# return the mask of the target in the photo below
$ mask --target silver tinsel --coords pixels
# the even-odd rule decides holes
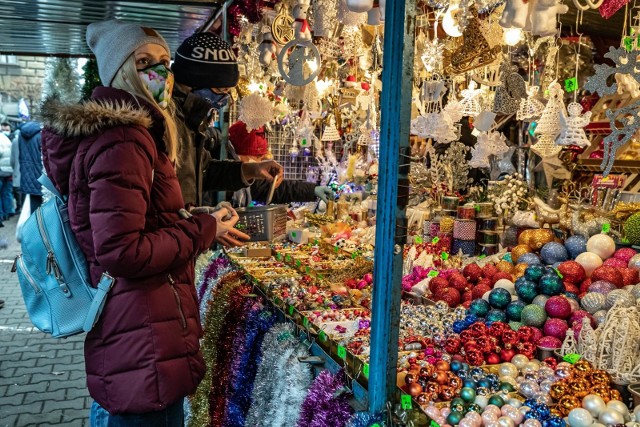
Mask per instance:
[[[290,323],[275,325],[266,335],[261,348],[262,356],[255,380],[252,396],[252,403],[246,419],[246,426],[260,426],[281,427],[294,425],[298,417],[300,408],[312,379],[310,365],[298,362],[298,357],[308,356],[308,349],[296,338],[294,328]]]

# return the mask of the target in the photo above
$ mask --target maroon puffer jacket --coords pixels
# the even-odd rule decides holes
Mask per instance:
[[[164,127],[162,116],[148,103],[134,98],[126,92],[111,88],[97,88],[89,102],[67,106],[51,100],[42,107],[46,128],[43,135],[43,161],[48,174],[63,194],[68,194],[71,225],[89,263],[93,284],[97,283],[102,273],[107,270],[116,279],[98,324],[86,337],[85,356],[88,388],[92,397],[111,413],[139,413],[160,410],[195,391],[204,374],[205,365],[199,350],[199,338],[202,334],[194,284],[194,261],[196,256],[208,248],[214,240],[216,223],[210,215],[202,215],[180,220],[178,212],[184,205],[173,165],[165,154],[163,141]]]

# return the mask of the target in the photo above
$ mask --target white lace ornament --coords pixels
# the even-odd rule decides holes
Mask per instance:
[[[339,141],[341,138],[339,133],[336,127],[335,122],[332,117],[329,123],[325,128],[321,138],[322,142],[328,142]]]
[[[566,111],[563,100],[563,91],[559,83],[553,82],[549,87],[550,98],[545,108],[542,113],[535,130],[535,135],[545,135],[552,138],[554,141],[561,131],[560,116],[562,113],[566,114]]]
[[[555,143],[555,136],[544,134],[538,137],[537,143],[531,146],[531,149],[534,153],[543,158],[551,157],[555,156],[561,151],[561,147]]]
[[[528,98],[523,98],[520,103],[516,117],[517,120],[524,120],[535,119],[539,117],[542,113],[545,107],[545,106],[537,97],[539,90],[539,86],[532,86],[527,89]]]
[[[500,70],[502,84],[497,87],[495,94],[493,112],[505,114],[513,114],[517,113],[519,106],[521,100],[527,98],[526,85],[522,77],[507,63],[503,63]]]
[[[481,89],[476,89],[477,85],[473,79],[469,84],[469,88],[461,90],[461,94],[463,98],[460,102],[463,108],[462,112],[466,116],[474,117],[478,115],[482,110],[480,100],[480,96],[483,90]]]
[[[506,143],[506,138],[502,133],[494,131],[487,132],[482,132],[478,135],[476,145],[471,149],[472,157],[468,164],[474,168],[486,168],[490,167],[490,161],[489,156],[493,155],[499,158],[509,151],[509,148]]]
[[[589,146],[590,142],[583,128],[590,123],[591,111],[581,114],[583,108],[579,103],[573,102],[567,106],[568,113],[568,117],[564,113],[560,115],[560,120],[562,128],[561,133],[556,142],[557,145],[566,146],[575,145],[583,148]]]
[[[238,119],[246,124],[247,129],[250,133],[251,130],[257,129],[263,126],[274,118],[274,111],[272,103],[258,93],[255,92],[244,97],[240,102],[240,113]]]

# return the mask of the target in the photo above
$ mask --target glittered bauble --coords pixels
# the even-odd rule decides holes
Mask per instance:
[[[521,322],[517,321],[510,321],[508,324],[511,329],[515,331],[518,331],[520,327],[524,326],[523,325]]]
[[[562,340],[556,337],[552,336],[546,336],[544,337],[538,341],[538,346],[545,349],[556,349],[560,348],[562,344]],[[551,319],[554,320],[560,320],[558,319]]]
[[[532,250],[529,246],[525,245],[517,245],[512,249],[511,253],[512,259],[514,263],[521,263],[520,258],[520,257],[526,253],[528,253],[532,252]]]
[[[591,315],[587,312],[583,310],[579,310],[572,313],[569,319],[569,324],[573,324],[578,323],[582,324],[582,319],[586,317],[590,320],[591,324],[591,326],[595,328],[595,324]]]
[[[585,237],[580,235],[576,235],[568,238],[565,242],[565,246],[571,258],[574,259],[580,254],[587,251],[586,246],[587,241]]]
[[[600,310],[593,314],[593,317],[598,326],[602,325],[605,321],[606,320],[607,312],[606,310]]]
[[[547,318],[545,310],[541,307],[535,304],[531,304],[524,307],[521,313],[521,320],[524,325],[542,327]]]
[[[538,289],[540,293],[544,294],[549,296],[558,295],[564,291],[564,285],[561,279],[554,273],[550,274],[545,274],[540,280],[538,284]]]
[[[601,412],[606,408],[606,403],[601,397],[597,395],[589,394],[583,398],[582,407],[588,411],[594,417],[598,417]]]
[[[603,262],[603,266],[608,266],[618,268],[625,267],[629,264],[626,262],[620,259],[614,258],[613,257],[608,259]]]
[[[596,254],[591,252],[584,252],[577,256],[575,260],[577,262],[584,268],[587,277],[591,277],[593,271],[602,265],[603,263],[602,259]]]
[[[550,297],[545,304],[545,309],[548,315],[555,318],[566,319],[571,315],[571,305],[566,297],[558,295]]]
[[[636,254],[638,255],[635,255],[629,260],[628,267],[629,268],[639,271],[640,271],[640,254]]]
[[[596,292],[590,292],[583,296],[580,303],[582,308],[589,313],[592,314],[604,308],[606,300],[606,296],[604,294]]]
[[[596,234],[590,238],[587,242],[587,251],[593,253],[597,255],[603,260],[607,259],[613,255],[615,251],[615,242],[609,235],[603,234]]]
[[[623,261],[628,264],[629,260],[638,253],[634,249],[630,248],[622,248],[617,250],[616,250],[613,256],[614,258],[619,259]]]
[[[491,308],[489,303],[483,299],[478,299],[473,301],[470,306],[468,312],[475,315],[479,317],[485,317]]]
[[[528,244],[534,250],[538,250],[542,248],[546,244],[553,241],[555,237],[552,230],[548,229],[534,229],[532,235],[532,236]]]
[[[489,299],[489,303],[493,308],[502,309],[506,308],[511,301],[511,295],[506,289],[500,288],[495,288],[490,292]]]
[[[541,294],[542,295],[538,295],[533,299],[532,304],[538,305],[539,306],[544,309],[549,298],[547,295]]]
[[[546,420],[542,423],[543,427],[566,427],[566,422],[560,417],[556,416],[552,416]]]
[[[523,309],[526,305],[524,301],[513,301],[507,305],[505,312],[507,316],[510,321],[521,321],[521,314]]]
[[[568,328],[566,321],[556,318],[546,319],[546,321],[544,324],[543,331],[545,335],[554,337],[560,340],[564,340],[565,339]]]
[[[491,277],[491,283],[494,287],[496,285],[495,284],[501,280],[505,280],[505,279],[512,282],[513,278],[512,274],[506,272],[500,271],[499,271]]]
[[[537,265],[537,264],[541,265],[542,263],[540,259],[536,254],[532,253],[524,253],[518,260],[519,263],[522,263],[530,265]]]
[[[499,271],[495,265],[491,264],[488,264],[483,267],[483,276],[486,278],[490,278],[494,275]]]
[[[496,268],[501,272],[511,273],[513,269],[513,264],[510,262],[505,260],[501,260],[496,264]]]
[[[524,277],[527,279],[537,283],[545,273],[545,268],[541,265],[530,265],[525,269],[525,273]]]
[[[562,262],[567,260],[569,256],[566,248],[562,244],[554,242],[550,242],[545,244],[542,248],[540,253],[542,259],[545,264],[554,264],[558,262]]]
[[[624,280],[622,275],[618,269],[614,267],[604,265],[594,270],[591,277],[593,281],[604,280],[614,284],[616,287],[620,288],[624,286]]]
[[[572,427],[587,427],[591,425],[594,421],[592,416],[588,410],[581,408],[577,408],[570,411],[568,415],[568,419],[569,423]]]
[[[631,290],[632,295],[637,299],[639,299],[640,297],[640,284],[635,284]]]
[[[449,286],[457,290],[462,293],[467,290],[470,286],[466,278],[462,274],[458,273],[454,273],[448,278]]]
[[[499,309],[491,309],[488,313],[485,319],[489,322],[507,322],[507,316],[505,312]]]
[[[589,292],[595,292],[600,293],[604,295],[606,295],[613,290],[617,289],[617,287],[613,284],[607,281],[603,280],[600,280],[592,282],[588,289]]]
[[[474,283],[478,281],[482,275],[482,269],[475,263],[471,263],[464,267],[462,271],[463,276],[469,280],[469,281]]]
[[[630,216],[625,222],[623,228],[625,237],[632,245],[636,245],[640,244],[640,211]]]
[[[625,290],[621,289],[615,289],[610,292],[606,297],[606,301],[605,308],[610,309],[616,304],[620,307],[632,307],[636,305],[636,300],[631,293]]]
[[[461,298],[460,292],[453,288],[445,288],[438,291],[434,294],[434,298],[438,301],[444,301],[451,308],[453,308],[460,304]]]
[[[485,279],[481,279],[477,285],[472,289],[472,296],[474,300],[477,299],[482,298],[483,295],[491,290],[490,284],[480,283],[480,282]]]
[[[519,284],[518,281],[515,286],[516,292],[519,298],[526,302],[531,302],[535,298],[538,293],[536,283],[530,280],[524,279],[524,281],[521,277]],[[526,278],[526,272],[525,275]]]
[[[500,279],[495,283],[494,288],[501,288],[507,290],[511,295],[515,295],[515,286],[513,282],[511,280],[507,279]]]
[[[580,264],[575,261],[566,261],[561,263],[558,267],[559,274],[562,274],[564,281],[568,281],[574,284],[580,284],[586,277],[586,273],[584,269]]]
[[[623,282],[624,286],[629,286],[634,285],[640,281],[640,276],[638,271],[633,269],[624,267],[625,268],[618,268],[618,270],[621,274],[623,278]]]

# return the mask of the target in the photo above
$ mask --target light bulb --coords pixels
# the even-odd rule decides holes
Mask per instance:
[[[505,43],[509,46],[514,46],[518,44],[521,40],[522,38],[522,29],[518,28],[509,28],[504,31],[504,39]]]
[[[306,62],[309,67],[309,68],[312,73],[316,71],[318,68],[318,62],[317,64],[316,60],[307,60]]]
[[[250,92],[253,93],[257,92],[261,90],[261,86],[260,84],[255,82],[256,81],[251,81],[251,82],[247,87]]]

